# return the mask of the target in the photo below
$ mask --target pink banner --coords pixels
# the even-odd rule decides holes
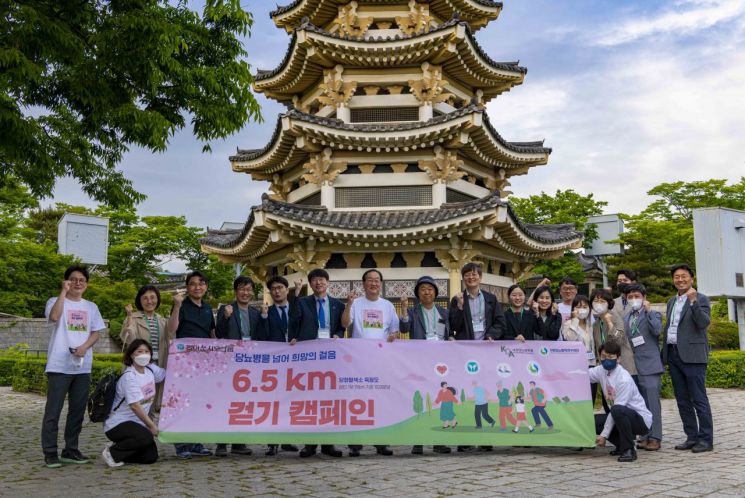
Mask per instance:
[[[579,342],[460,342],[398,341],[391,343],[368,340],[316,340],[290,345],[272,342],[185,339],[172,341],[160,420],[161,440],[165,442],[411,444],[466,444],[576,446],[594,446],[594,429],[585,351]]]

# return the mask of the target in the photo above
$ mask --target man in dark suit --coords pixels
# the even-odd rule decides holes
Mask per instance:
[[[418,303],[414,308],[408,308],[408,300],[405,296],[401,300],[401,318],[399,322],[401,333],[409,333],[409,338],[413,340],[423,340],[438,341],[455,339],[450,334],[448,310],[434,303],[438,295],[438,288],[433,278],[429,276],[423,276],[417,280],[414,290]],[[434,445],[432,450],[436,453],[451,453],[450,447],[442,445]],[[423,454],[423,445],[414,445],[412,449],[412,454]]]
[[[661,388],[661,380],[664,370],[660,354],[659,338],[662,328],[661,314],[651,309],[651,304],[646,299],[646,288],[642,285],[637,283],[625,284],[627,306],[629,311],[624,318],[625,331],[631,346],[637,371],[638,385],[639,390],[652,416],[652,425],[648,434],[638,443],[637,448],[649,451],[656,451],[660,449],[662,437],[661,404],[660,400]]]
[[[266,281],[266,286],[270,293],[273,303],[271,306],[263,305],[261,314],[260,329],[262,334],[259,340],[286,343],[288,342],[289,322],[289,318],[291,314],[291,308],[294,301],[294,296],[289,301],[289,286],[288,282],[284,277],[278,276],[273,276]],[[265,452],[265,456],[273,456],[277,454],[278,450],[278,445],[274,444],[270,444]],[[283,444],[280,449],[287,451],[296,451],[299,449],[295,445]],[[296,293],[298,284],[296,281]]]
[[[448,310],[451,333],[454,334],[456,340],[487,340],[492,341],[500,338],[506,331],[506,320],[500,304],[495,295],[481,289],[482,270],[480,265],[473,263],[467,263],[461,270],[462,279],[466,288],[464,292],[456,294],[452,299]],[[482,451],[492,451],[492,446],[479,446]],[[471,449],[467,446],[458,446],[458,451],[462,452]]]
[[[674,284],[678,292],[676,297],[671,298],[667,304],[667,321],[663,337],[663,360],[668,366],[680,415],[687,438],[685,442],[674,447],[678,450],[691,450],[695,453],[713,450],[713,420],[705,385],[709,348],[708,344],[707,329],[710,323],[710,306],[708,297],[697,292],[693,285],[694,272],[687,264],[673,266],[671,273]]]
[[[254,285],[252,280],[245,276],[239,276],[234,281],[233,286],[236,300],[231,304],[220,306],[218,310],[216,324],[216,335],[217,339],[247,340],[260,338],[263,334],[260,330],[261,322],[259,311],[248,305],[254,297]],[[244,444],[231,444],[231,454],[251,455],[252,451]],[[215,455],[221,457],[227,457],[227,444],[218,444],[215,451]]]
[[[315,269],[308,273],[309,285],[314,294],[295,300],[291,313],[288,337],[292,346],[299,341],[344,337],[344,328],[341,324],[341,319],[344,309],[344,304],[339,300],[327,295],[329,280],[329,273],[322,269]],[[321,445],[321,453],[334,457],[341,457],[343,453],[331,445]],[[317,445],[306,445],[300,452],[300,457],[310,457],[316,453]]]

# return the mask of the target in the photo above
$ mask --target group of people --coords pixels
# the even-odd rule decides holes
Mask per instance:
[[[661,316],[646,299],[646,291],[632,270],[619,270],[616,283],[621,295],[614,299],[608,289],[596,289],[589,297],[577,295],[577,283],[567,277],[559,283],[560,302],[556,303],[548,280],[544,280],[530,296],[517,284],[508,289],[509,306],[504,312],[496,296],[481,287],[482,271],[480,265],[468,262],[461,271],[465,291],[456,294],[446,308],[436,303],[439,291],[434,279],[426,275],[417,280],[414,290],[417,302],[412,306],[402,297],[400,315],[392,302],[382,297],[383,275],[379,269],[369,269],[362,275],[363,296],[351,290],[345,302],[328,295],[329,273],[319,268],[308,272],[309,296],[299,297],[303,281],[296,281],[293,293],[286,278],[274,275],[265,283],[272,301],[256,309],[250,305],[254,298],[253,280],[241,275],[234,280],[235,301],[219,307],[216,316],[205,298],[209,282],[199,271],[187,274],[185,295],[175,294],[169,317],[156,313],[161,302],[158,288],[144,285],[135,296],[135,308],[127,306],[122,332],[124,370],[117,383],[111,413],[103,425],[109,442],[102,452],[103,460],[112,467],[130,463],[153,463],[159,458],[155,440],[159,431],[152,415],[158,412],[170,340],[177,338],[210,338],[294,343],[322,338],[394,340],[404,333],[412,340],[448,341],[453,340],[561,340],[582,342],[586,350],[593,402],[599,385],[606,413],[596,415],[598,447],[612,441],[620,461],[634,461],[637,449],[659,450],[662,437],[660,396],[663,362],[668,364],[687,440],[674,448],[696,452],[709,451],[713,445],[712,419],[704,382],[708,357],[707,329],[710,319],[709,300],[693,288],[694,271],[686,265],[675,266],[671,273],[678,295],[668,301],[666,326],[663,332]],[[42,447],[47,467],[90,461],[77,447],[89,389],[93,346],[106,326],[96,305],[82,297],[90,277],[85,266],[72,266],[66,270],[59,295],[47,301],[46,315],[52,327],[47,363],[48,393],[42,428]],[[525,420],[523,400],[514,420],[507,389],[504,411],[500,395],[500,428],[509,419],[517,432],[520,422],[532,429]],[[177,457],[211,456],[213,452],[197,442],[175,444]],[[62,453],[58,454],[58,423],[66,396],[69,405]],[[276,455],[279,450],[297,452],[296,445],[268,445],[265,455]],[[334,458],[343,455],[334,445],[322,445],[320,452]],[[301,458],[316,455],[317,445],[306,445],[298,451]],[[230,453],[250,456],[251,448],[233,443]],[[215,456],[227,456],[227,444],[217,444]],[[349,457],[360,456],[361,446],[349,445]],[[376,446],[377,454],[392,455],[389,446]],[[434,446],[436,453],[450,453],[448,446]],[[423,446],[414,446],[411,453],[423,454]],[[452,402],[447,392],[439,402]],[[544,418],[550,428],[552,423],[543,409]],[[472,447],[460,446],[458,451],[469,451]],[[482,419],[476,410],[477,426]]]

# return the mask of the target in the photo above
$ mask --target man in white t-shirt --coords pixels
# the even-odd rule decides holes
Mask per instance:
[[[347,304],[342,315],[341,322],[344,327],[351,330],[351,338],[393,341],[399,332],[399,319],[393,304],[380,296],[383,283],[382,273],[376,269],[369,269],[361,276],[365,295],[358,298],[354,290],[350,291]],[[394,454],[386,445],[376,445],[377,454],[389,456]],[[360,456],[361,445],[349,445],[349,457],[355,457]]]
[[[61,462],[82,464],[90,462],[78,449],[78,440],[85,414],[90,382],[90,375],[92,364],[92,346],[96,343],[105,327],[103,320],[96,304],[81,298],[87,287],[89,275],[87,268],[75,265],[66,270],[59,296],[48,299],[45,312],[52,333],[49,344],[45,371],[48,379],[47,398],[42,426],[42,447],[47,468],[61,467]],[[65,446],[59,458],[57,452],[58,424],[66,396],[68,399],[68,411],[64,435]]]

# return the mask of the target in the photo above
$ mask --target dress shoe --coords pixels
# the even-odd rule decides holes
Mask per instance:
[[[648,444],[651,440],[646,439],[642,439],[637,441],[636,446],[637,449],[646,449],[646,448]]]
[[[321,452],[323,454],[331,457],[338,458],[342,457],[342,452],[331,445],[330,447],[322,447]]]
[[[292,452],[296,452],[298,451],[298,447],[294,445],[290,444],[285,444],[281,445],[281,450],[286,451]]]
[[[696,441],[692,441],[688,440],[683,443],[679,444],[674,447],[677,450],[691,450],[697,443]]]
[[[468,452],[473,450],[473,446],[457,446],[457,451],[460,452]]]
[[[305,446],[301,451],[300,449],[299,455],[301,458],[305,458],[313,456],[316,452],[316,448],[314,447]]]
[[[412,447],[411,453],[417,455],[422,455],[423,453],[423,446],[419,445],[416,445]]]
[[[491,446],[479,446],[477,450],[485,452],[489,452],[493,451],[493,447]]]
[[[349,457],[359,457],[360,455],[360,450],[355,448],[356,449],[349,449]]]
[[[232,445],[231,446],[231,454],[242,455],[252,455],[252,450],[244,444],[234,444]]]
[[[713,445],[707,443],[699,442],[694,446],[693,445],[692,452],[695,453],[699,453],[703,452],[712,451],[713,449]]]
[[[434,453],[445,454],[451,453],[451,448],[447,446],[443,446],[439,445],[437,446],[433,446],[433,451]]]
[[[617,448],[614,449],[609,452],[610,457],[611,456],[617,456],[621,455],[621,451]]]
[[[636,460],[637,459],[637,455],[635,450],[633,449],[626,449],[628,450],[624,450],[622,454],[618,457],[618,461],[621,462],[632,462]]]
[[[276,456],[278,453],[278,449],[277,445],[269,445],[267,450],[265,452],[265,456]]]
[[[661,442],[655,439],[648,439],[644,448],[647,451],[656,451],[660,450],[661,446]]]
[[[215,456],[222,457],[226,457],[227,455],[227,445],[225,444],[217,444],[215,452]]]
[[[377,454],[380,455],[387,456],[391,456],[393,455],[393,451],[388,448],[388,446],[378,446],[380,447],[376,447]]]

